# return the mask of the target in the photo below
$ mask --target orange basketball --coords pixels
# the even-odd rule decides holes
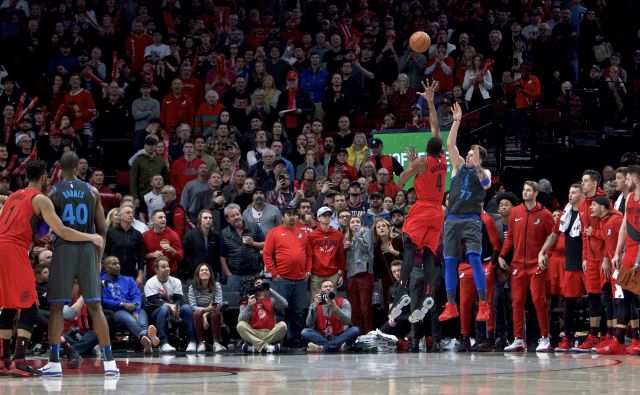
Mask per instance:
[[[418,53],[422,53],[428,50],[431,44],[431,40],[429,35],[422,31],[417,31],[411,35],[409,43],[410,48],[414,51]]]

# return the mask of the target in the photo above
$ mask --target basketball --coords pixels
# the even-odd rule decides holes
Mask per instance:
[[[409,43],[411,49],[416,52],[421,53],[427,51],[431,44],[430,36],[426,33],[422,31],[417,31],[411,35]]]

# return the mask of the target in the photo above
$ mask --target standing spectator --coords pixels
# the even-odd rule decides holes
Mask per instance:
[[[209,177],[208,182],[208,189],[196,193],[190,201],[187,211],[188,217],[191,223],[195,223],[199,212],[203,209],[213,209],[214,215],[214,221],[216,224],[216,229],[220,230],[220,215],[219,211],[224,207],[225,201],[221,190],[222,180],[221,174],[214,170]]]
[[[203,162],[198,166],[197,173],[197,177],[186,184],[183,190],[180,200],[180,204],[184,209],[188,209],[191,205],[196,194],[200,192],[208,190],[209,188],[208,179],[209,181],[209,169],[207,164]]]
[[[144,243],[147,271],[147,276],[151,276],[155,274],[154,261],[161,256],[165,256],[168,260],[171,274],[177,274],[178,270],[178,264],[182,259],[183,255],[182,244],[178,235],[171,229],[166,226],[166,216],[163,210],[157,210],[153,212],[151,219],[152,221],[152,228],[145,232],[142,236]]]
[[[561,21],[552,27],[552,36],[558,43],[560,57],[559,61],[560,67],[561,78],[568,80],[573,83],[578,82],[578,58],[577,47],[578,41],[577,26],[571,22],[571,10],[567,8],[561,10]]]
[[[253,202],[242,212],[242,219],[244,223],[250,224],[254,224],[260,228],[263,234],[267,234],[269,230],[278,225],[282,224],[282,217],[278,208],[275,206],[265,201],[265,195],[264,190],[260,187],[256,187],[253,191]]]
[[[484,57],[480,54],[476,54],[473,59],[473,68],[467,70],[464,77],[463,88],[466,91],[465,96],[465,100],[468,102],[469,110],[474,110],[479,108],[486,104],[490,98],[490,92],[493,86],[491,73],[485,68],[485,62]]]
[[[428,74],[425,68],[427,65],[427,60],[424,54],[415,52],[409,48],[399,60],[398,67],[399,72],[406,74],[409,78],[409,87],[415,91],[421,88],[421,83],[424,75]],[[442,81],[439,80],[441,83],[442,88]],[[453,61],[451,67],[453,66]]]
[[[160,341],[156,336],[157,332],[155,326],[148,324],[148,318],[146,313],[142,306],[142,299],[140,290],[132,277],[126,276],[120,274],[120,263],[117,257],[113,256],[107,256],[104,260],[105,272],[101,274],[102,288],[102,303],[104,308],[113,311],[113,317],[116,326],[125,326],[130,333],[138,339],[144,348],[144,353],[149,354],[153,352],[152,346],[157,347]]]
[[[300,335],[304,325],[304,315],[305,298],[307,290],[307,283],[311,270],[311,259],[307,241],[307,233],[295,225],[298,217],[296,207],[288,206],[281,209],[283,217],[283,224],[272,229],[267,235],[264,246],[263,255],[266,270],[271,274],[273,279],[271,287],[288,302],[287,317],[286,321],[283,314],[278,314],[278,320],[288,322],[288,342],[292,345],[299,345],[301,341]]]
[[[307,92],[302,89],[298,89],[298,75],[294,70],[287,72],[286,81],[286,88],[279,96],[276,109],[283,120],[285,128],[291,136],[297,136],[304,125],[306,118],[314,113],[315,108]]]
[[[373,286],[374,282],[373,271],[373,263],[374,257],[373,242],[370,229],[362,226],[362,220],[358,217],[351,217],[348,229],[344,236],[344,244],[346,256],[347,294],[349,298],[353,303],[352,308],[352,323],[363,329],[363,333],[368,333],[374,329],[373,322],[373,312],[372,308],[373,304]]]
[[[97,110],[93,99],[91,93],[81,88],[81,82],[79,74],[72,74],[69,79],[69,90],[65,95],[64,104],[70,113],[72,127],[76,133],[80,134],[83,140],[83,144],[85,149],[88,141],[88,136],[92,136],[92,124],[95,120],[97,116]]]
[[[197,136],[203,135],[206,130],[217,123],[220,112],[225,108],[223,104],[219,102],[219,94],[214,90],[208,90],[205,96],[205,102],[200,105],[195,115],[194,131]]]
[[[314,297],[319,291],[324,281],[329,280],[334,283],[339,287],[343,285],[343,276],[345,269],[345,253],[342,233],[330,226],[331,219],[333,215],[333,211],[328,206],[323,206],[318,210],[317,215],[318,227],[308,235],[308,239],[311,261],[311,280],[310,287],[311,303],[313,303]]]
[[[178,201],[176,195],[176,191],[174,187],[170,185],[162,186],[161,195],[163,204],[162,209],[165,213],[167,222],[166,225],[177,233],[178,236],[181,240],[184,236],[187,223],[187,218],[184,207],[181,206]]]
[[[164,180],[169,180],[168,171],[163,159],[156,155],[156,146],[160,140],[155,136],[149,136],[145,138],[144,151],[132,162],[129,181],[130,187],[129,191],[135,201],[139,201],[147,193],[151,190],[151,180],[153,175],[160,174]]]
[[[184,258],[180,266],[180,276],[186,280],[193,277],[198,262],[207,264],[213,271],[211,276],[220,276],[222,272],[220,264],[219,246],[220,236],[213,228],[213,215],[211,211],[206,209],[199,212],[196,228],[189,230],[182,240],[182,245]]]
[[[411,120],[411,106],[416,103],[417,99],[416,92],[409,87],[409,78],[407,74],[402,73],[397,76],[398,90],[392,93],[389,108],[390,110],[396,117],[398,124],[402,125]]]
[[[394,174],[398,176],[402,173],[403,169],[404,170],[402,166],[395,157],[387,154],[383,154],[383,141],[377,138],[375,138],[370,141],[371,156],[369,157],[369,161],[373,162],[376,170],[383,168],[387,169],[389,175]]]
[[[183,190],[187,183],[197,178],[197,168],[203,163],[202,160],[196,157],[194,143],[192,140],[188,140],[183,143],[183,156],[175,160],[171,165],[170,180],[170,184],[175,187],[178,199],[180,198]]]
[[[323,95],[328,81],[328,74],[326,70],[320,66],[320,54],[316,53],[312,53],[310,56],[310,67],[302,71],[300,75],[300,87],[305,90],[309,94],[311,102],[314,104],[315,108],[314,118],[322,120],[324,117],[324,112],[322,106]]]
[[[221,329],[223,319],[221,309],[221,305],[223,298],[221,286],[215,279],[214,273],[209,265],[205,263],[201,263],[195,269],[192,282],[189,287],[188,294],[189,303],[193,311],[193,318],[197,343],[197,353],[203,353],[206,351],[205,338],[204,332],[210,328],[213,342],[213,352],[227,351],[221,343]]]
[[[127,57],[133,69],[141,69],[144,61],[146,47],[153,43],[153,38],[146,34],[144,25],[143,25],[142,21],[137,19],[132,23],[131,36],[126,41],[125,45]]]
[[[250,95],[246,88],[247,82],[244,76],[238,76],[235,80],[233,88],[222,97],[222,103],[232,119],[236,122],[234,124],[239,130],[243,130],[246,126],[246,110],[250,103]]]
[[[171,320],[175,323],[174,330],[177,331],[179,327],[183,327],[189,342],[185,352],[189,353],[193,353],[197,352],[196,340],[193,322],[193,314],[191,306],[184,301],[183,290],[180,280],[170,275],[169,259],[161,255],[153,263],[155,275],[147,281],[144,287],[144,291],[147,302],[146,308],[151,318],[155,323],[160,343],[160,352],[165,354],[177,351],[169,342],[169,332],[168,321]]]
[[[342,74],[336,73],[331,76],[331,85],[326,88],[322,102],[322,107],[324,114],[324,125],[328,131],[335,131],[340,129],[338,122],[344,115],[352,115],[354,103],[353,99],[348,92],[343,89],[342,82]],[[347,147],[352,143],[353,135],[351,134],[348,144],[344,143],[343,147]],[[336,140],[336,146],[340,148],[339,142]]]
[[[133,101],[131,108],[131,113],[135,122],[133,142],[134,146],[134,151],[137,151],[143,147],[143,144],[146,133],[147,126],[151,123],[151,120],[160,118],[160,103],[150,95],[151,91],[151,85],[148,83],[143,83],[140,88],[141,97]]]
[[[447,94],[453,90],[453,75],[454,61],[452,57],[447,55],[447,43],[438,43],[436,53],[435,51],[435,56],[428,61],[428,65],[424,71],[424,75],[439,83],[439,94]],[[411,86],[414,90],[419,89],[421,80],[417,81],[418,87]]]
[[[193,69],[189,61],[184,61],[180,67],[180,79],[183,85],[183,93],[188,96],[192,99],[194,105],[194,109],[198,109],[204,101],[204,92],[202,84],[197,78],[192,75]]]
[[[183,92],[183,84],[181,80],[177,78],[171,82],[171,92],[169,93],[163,98],[161,106],[161,119],[167,132],[172,133],[176,130],[177,125],[183,122],[190,125],[193,124],[194,116],[194,103],[192,99]]]
[[[390,301],[389,290],[394,283],[394,279],[391,270],[391,261],[398,259],[402,259],[403,247],[402,236],[392,230],[390,222],[385,219],[377,219],[371,228],[374,242],[374,275],[380,282],[380,288],[384,307]]]
[[[157,174],[151,177],[151,189],[148,193],[144,195],[139,208],[141,215],[144,215],[144,222],[149,223],[152,214],[156,209],[161,209],[164,205],[161,193],[162,189],[164,185],[164,181],[161,175]]]
[[[134,211],[131,206],[123,206],[117,212],[119,221],[118,225],[110,227],[107,232],[104,255],[117,257],[121,266],[121,274],[127,276],[135,278],[137,285],[141,285],[144,281],[144,244],[141,233],[133,228]]]
[[[119,193],[114,193],[109,187],[104,184],[104,171],[100,169],[96,168],[93,172],[91,178],[91,183],[98,191],[100,195],[102,205],[106,213],[107,212],[114,208],[118,206],[123,196]],[[2,149],[0,146],[0,150]],[[1,161],[1,155],[0,158]]]
[[[252,222],[243,221],[239,206],[233,203],[226,206],[224,210],[224,214],[229,225],[220,232],[220,258],[222,271],[228,279],[227,283],[232,290],[238,291],[242,282],[248,281],[260,275],[264,268],[261,253],[264,244],[265,236],[259,226]]]

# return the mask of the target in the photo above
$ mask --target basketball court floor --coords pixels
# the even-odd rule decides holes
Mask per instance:
[[[65,376],[60,378],[19,379],[0,377],[0,395],[61,393],[77,395],[92,394],[125,394],[130,395],[155,394],[224,393],[255,394],[305,394],[310,393],[333,394],[537,394],[542,395],[640,393],[640,358],[630,356],[566,355],[526,353],[518,354],[489,353],[485,354],[458,354],[451,351],[437,354],[417,353],[396,354],[272,355],[241,355],[169,356],[165,355],[141,358],[117,358],[121,374],[120,378],[103,378],[101,360],[84,359],[80,370],[65,370]],[[39,367],[47,362],[43,359],[36,359],[33,363]]]

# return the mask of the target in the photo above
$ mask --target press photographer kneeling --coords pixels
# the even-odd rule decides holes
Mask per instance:
[[[307,351],[317,353],[328,353],[340,351],[344,352],[354,345],[359,335],[360,331],[358,327],[351,327],[351,306],[348,300],[340,297],[336,297],[334,290],[334,285],[331,280],[327,280],[321,283],[321,292],[314,296],[314,301],[310,306],[306,321],[307,328],[303,329],[302,334],[302,339],[306,342],[308,342]]]
[[[287,301],[275,291],[270,289],[269,283],[264,281],[262,277],[258,277],[243,283],[240,289],[240,296],[241,304],[238,318],[237,331],[241,338],[247,343],[243,347],[243,351],[250,353],[259,352],[276,353],[280,351],[280,342],[287,333],[287,326],[285,322],[276,322],[275,308],[287,309],[288,305]]]

